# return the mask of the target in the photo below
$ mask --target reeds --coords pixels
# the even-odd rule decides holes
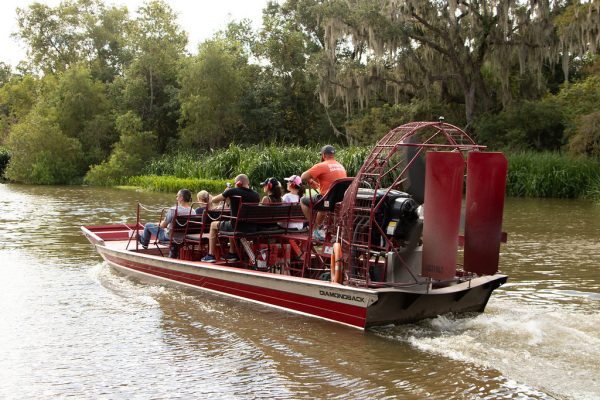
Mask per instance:
[[[574,157],[562,154],[548,152],[542,153],[525,152],[508,155],[509,169],[507,184],[507,195],[518,197],[540,197],[563,198],[594,197],[593,187],[598,188],[600,180],[600,160],[589,157]]]
[[[146,167],[145,172],[149,175],[170,175],[181,178],[188,177],[217,180],[230,179],[241,173],[248,175],[252,185],[256,187],[260,182],[269,177],[274,177],[280,180],[291,175],[299,175],[319,161],[319,147],[279,145],[265,145],[243,146],[231,144],[227,149],[213,151],[199,155],[195,155],[188,153],[178,153],[166,155],[154,161]],[[346,167],[349,176],[355,176],[370,148],[366,147],[339,148],[336,158]]]
[[[154,175],[149,175],[147,176],[138,176],[129,178],[128,184],[146,190],[158,192],[168,192],[175,193],[182,188],[186,188],[195,193],[201,190],[206,190],[209,192],[214,194],[223,192],[226,187],[226,181],[222,180],[213,180],[194,178],[181,178],[169,175],[158,176]]]
[[[252,186],[257,188],[260,182],[269,177],[275,177],[280,180],[294,174],[298,175],[319,161],[319,147],[308,146],[268,145],[241,146],[232,144],[226,149],[214,151],[199,155],[188,153],[178,153],[164,156],[150,164],[145,170],[150,176],[131,178],[130,184],[158,191],[176,191],[182,187],[188,187],[192,190],[205,189],[212,193],[221,193],[226,181],[231,182],[237,174],[244,173],[249,176]],[[588,157],[574,157],[558,153],[519,152],[507,155],[509,162],[509,169],[507,183],[507,195],[516,197],[593,198],[600,201],[600,159]],[[371,147],[338,147],[336,157],[345,167],[350,177],[356,175]]]

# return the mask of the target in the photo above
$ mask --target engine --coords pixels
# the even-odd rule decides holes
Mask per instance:
[[[357,203],[370,207],[374,205],[378,205],[386,193],[388,194],[383,201],[382,205],[378,208],[375,214],[375,221],[382,227],[385,234],[389,239],[394,239],[397,241],[406,241],[410,240],[419,219],[418,210],[419,205],[409,194],[397,190],[379,189],[376,194],[373,189],[360,188],[357,194]],[[373,228],[371,241],[374,244],[382,243],[381,231]],[[375,202],[372,201],[375,194]]]

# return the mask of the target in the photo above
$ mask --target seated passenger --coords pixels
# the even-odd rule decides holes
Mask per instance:
[[[218,203],[228,199],[230,202],[231,216],[237,216],[239,208],[239,196],[241,199],[242,203],[258,203],[260,199],[259,194],[250,188],[250,183],[248,177],[243,174],[239,174],[235,179],[235,187],[226,189],[223,193],[216,196],[212,199],[212,203]],[[213,263],[217,261],[215,257],[218,234],[219,230],[224,231],[233,231],[235,223],[232,221],[215,221],[210,224],[209,239],[209,252],[201,261]],[[238,258],[234,251],[234,244],[232,240],[230,244],[229,254],[222,257],[225,261],[238,261]],[[248,232],[256,231],[256,226],[254,225],[240,223],[236,226],[240,230]]]
[[[144,226],[144,230],[142,234],[138,236],[138,241],[144,249],[147,249],[152,235],[154,235],[162,242],[167,242],[170,238],[170,232],[175,214],[175,210],[177,210],[177,216],[181,215],[185,216],[190,215],[194,215],[197,213],[191,207],[192,195],[191,191],[187,189],[180,189],[176,196],[177,206],[172,207],[168,210],[164,219],[158,224],[152,223],[148,223]],[[169,257],[173,258],[177,258],[178,246],[171,246]]]
[[[202,190],[197,193],[197,201],[199,205],[195,210],[195,211],[197,215],[201,215],[204,211],[205,210],[210,208],[210,205],[212,201],[212,197],[209,192],[205,190]]]
[[[276,178],[272,177],[262,182],[261,185],[265,194],[261,201],[261,205],[262,204],[282,203],[282,188],[280,182]]]
[[[287,188],[288,192],[282,198],[282,202],[287,203],[298,203],[300,200],[304,193],[304,188],[302,185],[302,181],[300,177],[296,175],[293,175],[288,178],[284,178],[285,181],[287,181]],[[304,224],[301,222],[292,222],[287,224],[287,229],[293,229],[302,230]],[[285,228],[287,223],[279,223],[279,225]]]

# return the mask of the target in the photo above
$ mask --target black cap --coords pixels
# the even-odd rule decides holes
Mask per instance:
[[[280,186],[280,182],[275,178],[273,177],[271,177],[265,180],[266,181],[261,182],[260,186],[265,186],[271,183],[272,187]]]
[[[320,154],[335,154],[335,149],[333,146],[329,145],[326,145],[321,148]]]

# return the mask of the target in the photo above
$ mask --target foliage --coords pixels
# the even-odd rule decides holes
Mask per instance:
[[[0,88],[0,103],[3,109],[1,113],[13,121],[19,120],[29,113],[33,107],[40,91],[41,84],[41,80],[31,75],[23,76],[12,76],[11,79]]]
[[[564,86],[559,93],[550,100],[557,104],[563,112],[565,116],[565,122],[566,128],[564,133],[565,139],[568,143],[567,147],[568,151],[575,155],[596,155],[600,154],[598,147],[600,147],[598,141],[600,136],[597,110],[600,103],[600,77],[593,75],[580,82]]]
[[[582,116],[577,120],[575,133],[570,139],[568,145],[569,152],[573,154],[587,155],[596,157],[600,157],[600,111],[596,111],[592,113]]]
[[[505,105],[511,101],[511,76],[531,74],[530,82],[541,81],[542,66],[547,63],[556,63],[564,53],[563,64],[568,66],[568,55],[584,55],[590,48],[595,49],[598,43],[598,13],[592,5],[574,5],[566,10],[569,14],[560,20],[553,18],[564,11],[564,2],[532,2],[526,6],[519,2],[508,2],[501,0],[474,2],[407,0],[388,2],[374,2],[369,0],[334,1],[313,1],[289,2],[296,5],[296,11],[317,15],[324,33],[324,50],[320,72],[320,100],[327,106],[335,99],[341,99],[350,113],[355,107],[366,108],[372,99],[383,95],[390,103],[415,96],[422,98],[435,96],[441,99],[461,97],[465,105],[465,119],[469,125],[478,114],[494,109],[496,97]],[[492,85],[483,73],[488,68],[499,85]]]
[[[179,178],[185,178],[198,177],[202,160],[201,155],[195,153],[182,151],[178,151],[173,153],[166,153],[147,162],[142,172],[145,175],[155,175],[159,176],[168,175],[172,175]],[[223,178],[228,175],[222,175]]]
[[[19,30],[14,36],[20,39],[28,46],[32,64],[45,73],[55,73],[66,70],[75,65],[84,62],[92,70],[94,77],[103,81],[109,81],[122,71],[125,65],[129,62],[130,56],[125,45],[125,37],[128,13],[125,7],[107,7],[101,0],[65,0],[54,8],[38,2],[33,3],[25,8],[17,8],[17,22]]]
[[[156,133],[142,130],[142,119],[130,112],[117,118],[116,125],[121,137],[115,146],[108,160],[100,164],[92,166],[84,178],[86,182],[93,185],[115,185],[124,183],[128,177],[137,175],[141,172],[146,161],[156,157]]]
[[[434,121],[443,116],[455,125],[460,125],[459,121],[462,121],[462,108],[454,109],[449,105],[413,99],[410,103],[406,103],[393,105],[385,104],[380,107],[372,107],[362,113],[355,116],[346,123],[346,130],[356,144],[366,145],[374,143],[392,129],[403,124],[413,121]]]
[[[589,190],[597,186],[600,179],[600,158],[575,157],[548,152],[542,153],[522,152],[508,155],[509,169],[507,184],[507,195],[521,197],[542,197],[571,198],[584,197],[590,195]]]
[[[187,146],[204,147],[217,147],[222,146],[240,124],[241,120],[239,101],[243,88],[242,71],[246,63],[240,60],[241,56],[228,52],[227,44],[223,41],[214,40],[203,43],[200,47],[198,55],[185,63],[180,76],[181,87],[180,98],[182,113],[182,118],[180,122],[184,127],[181,132],[183,144]]]
[[[594,181],[591,184],[586,194],[586,197],[593,199],[595,201],[600,204],[600,178],[599,178]]]
[[[3,180],[6,168],[10,160],[11,155],[9,150],[3,147],[0,147],[0,180]]]
[[[151,162],[145,169],[145,173],[152,175],[174,175],[178,177],[193,177],[203,179],[232,179],[238,174],[243,173],[248,175],[252,184],[256,186],[267,177],[275,177],[280,180],[294,174],[299,175],[319,160],[319,153],[320,147],[309,147],[282,145],[264,145],[244,146],[231,144],[227,149],[219,150],[199,155],[181,152],[163,156]],[[347,147],[338,149],[336,158],[346,167],[349,176],[354,176],[363,163],[364,159],[368,153],[370,147]]]
[[[549,101],[541,102],[524,101],[512,105],[498,114],[487,114],[478,119],[475,124],[476,137],[480,143],[495,148],[506,148],[514,150],[558,150],[563,144],[564,119],[562,109],[554,102]]]
[[[11,152],[11,158],[5,174],[8,179],[20,182],[36,184],[63,184],[72,182],[81,175],[82,165],[81,158],[82,150],[81,145],[77,139],[67,137],[60,130],[57,121],[35,109],[24,120],[13,127],[6,144]]]
[[[316,28],[316,19],[296,12],[293,1],[282,4],[270,1],[263,11],[263,27],[253,45],[254,56],[259,58],[266,67],[256,74],[251,90],[247,92],[243,99],[245,136],[258,134],[260,139],[265,143],[286,142],[297,144],[303,144],[327,141],[340,141],[333,136],[343,134],[338,130],[343,124],[344,115],[333,108],[329,113],[317,100],[316,91],[319,84],[317,61],[321,56],[322,44],[312,35],[313,31],[305,29],[306,24]],[[253,143],[245,141],[243,137],[236,137],[237,143]]]
[[[7,63],[0,61],[0,88],[10,81],[12,74],[11,67]]]
[[[160,176],[151,175],[147,176],[135,176],[128,179],[127,183],[130,185],[142,188],[146,190],[158,192],[176,192],[182,188],[190,189],[194,193],[202,190],[206,190],[210,193],[216,194],[222,192],[226,187],[226,181],[222,180],[213,180],[194,178],[183,178],[166,175]]]
[[[580,82],[565,85],[553,99],[564,111],[565,116],[572,122],[578,117],[582,115],[588,114],[597,110],[600,103],[600,77],[596,76],[591,76]]]
[[[118,83],[121,88],[119,104],[123,108],[119,110],[119,115],[131,111],[142,118],[143,130],[156,132],[158,140],[158,151],[164,151],[176,138],[180,108],[178,97],[179,88],[177,80],[178,69],[184,56],[188,38],[176,21],[177,15],[164,0],[152,0],[141,6],[137,11],[137,18],[131,22],[128,39],[134,55],[134,59],[124,72],[124,76]]]
[[[109,104],[105,92],[105,85],[98,81],[93,79],[90,70],[83,67],[76,66],[58,75],[57,87],[48,95],[49,99],[55,106],[57,113],[56,117],[62,132],[69,137],[77,138],[82,145],[86,165],[95,164],[104,160],[110,151],[110,147],[118,138],[114,130],[113,123],[109,118]]]

